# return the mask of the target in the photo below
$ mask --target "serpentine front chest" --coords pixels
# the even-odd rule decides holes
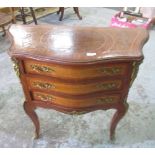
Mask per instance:
[[[75,27],[62,26],[44,25],[12,25],[9,30],[9,35],[12,41],[12,45],[10,49],[9,53],[14,63],[14,68],[21,82],[25,96],[24,109],[35,125],[36,132],[36,136],[38,139],[40,129],[39,120],[35,112],[36,107],[51,108],[64,113],[73,114],[82,114],[96,110],[117,109],[112,119],[110,129],[110,139],[114,138],[115,129],[119,121],[125,114],[128,108],[127,99],[128,92],[131,85],[137,74],[139,64],[143,61],[142,49],[144,44],[148,38],[148,34],[146,30],[138,28],[133,29],[121,28]]]

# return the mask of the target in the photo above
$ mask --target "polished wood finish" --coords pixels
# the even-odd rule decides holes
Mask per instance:
[[[142,49],[144,44],[148,39],[148,33],[146,30],[138,28],[134,29],[112,28],[82,27],[55,26],[51,25],[39,25],[35,26],[29,25],[24,26],[22,25],[14,25],[10,27],[9,34],[12,44],[9,53],[14,63],[14,68],[21,81],[21,82],[25,96],[24,108],[26,112],[32,120],[36,129],[36,137],[39,137],[39,129],[40,131],[39,121],[35,111],[36,107],[50,108],[69,114],[82,114],[96,110],[116,109],[116,111],[111,122],[110,131],[110,139],[113,139],[115,134],[115,129],[118,123],[123,117],[127,111],[128,105],[126,101],[129,89],[131,86],[138,72],[138,68],[143,59]]]
[[[73,82],[63,82],[60,80],[53,79],[49,78],[45,78],[43,77],[37,78],[27,77],[27,79],[30,91],[32,89],[36,89],[43,90],[47,92],[55,91],[57,92],[64,93],[72,95],[73,94],[85,94],[93,92],[101,91],[114,90],[121,90],[123,86],[123,81],[122,79],[112,80],[99,80],[95,82],[86,82],[86,81],[79,83],[81,82],[74,82],[74,85]]]
[[[89,97],[91,96],[83,98],[77,97],[71,98],[71,96],[69,97],[65,97],[67,96],[63,97],[57,96],[45,93],[34,91],[33,93],[32,91],[32,97],[34,100],[41,101],[50,102],[51,104],[55,104],[59,106],[59,105],[61,106],[74,108],[73,107],[79,108],[92,106],[106,104],[116,104],[118,103],[120,99],[120,95],[119,94],[111,95],[100,94],[100,96],[96,95],[95,97]]]
[[[125,75],[128,70],[128,66],[127,63],[118,64],[116,63],[105,63],[103,67],[103,64],[99,65],[89,65],[89,67],[87,66],[76,67],[76,70],[75,67],[74,67],[62,65],[52,64],[45,62],[31,61],[28,60],[24,61],[25,67],[25,71],[28,73],[34,74],[45,75],[53,77],[65,78],[70,79],[79,79],[97,77],[105,77],[118,76]],[[85,74],[86,73],[88,74]]]

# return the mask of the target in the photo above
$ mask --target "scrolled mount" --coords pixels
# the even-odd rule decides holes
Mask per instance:
[[[13,63],[13,67],[17,76],[20,77],[20,74],[19,63],[17,59],[11,58],[13,59],[11,59]]]

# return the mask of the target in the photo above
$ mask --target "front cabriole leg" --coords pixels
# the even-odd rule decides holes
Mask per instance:
[[[40,130],[40,125],[38,117],[35,111],[35,108],[31,106],[28,102],[25,101],[24,104],[24,109],[27,115],[29,116],[33,123],[35,127],[35,139],[38,139],[39,138]]]
[[[128,103],[124,103],[126,104],[121,104],[123,105],[119,108],[117,110],[114,114],[111,122],[110,129],[110,140],[114,140],[115,138],[115,130],[117,126],[117,125],[122,118],[123,118],[127,111],[129,106]]]

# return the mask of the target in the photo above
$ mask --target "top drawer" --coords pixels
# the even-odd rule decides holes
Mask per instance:
[[[102,65],[98,66],[78,66],[70,66],[54,64],[43,62],[30,60],[26,60],[24,61],[25,69],[26,73],[37,74],[50,76],[54,77],[65,78],[78,79],[89,78],[98,77],[121,76],[126,74],[128,70],[128,64],[126,63],[106,63]]]

